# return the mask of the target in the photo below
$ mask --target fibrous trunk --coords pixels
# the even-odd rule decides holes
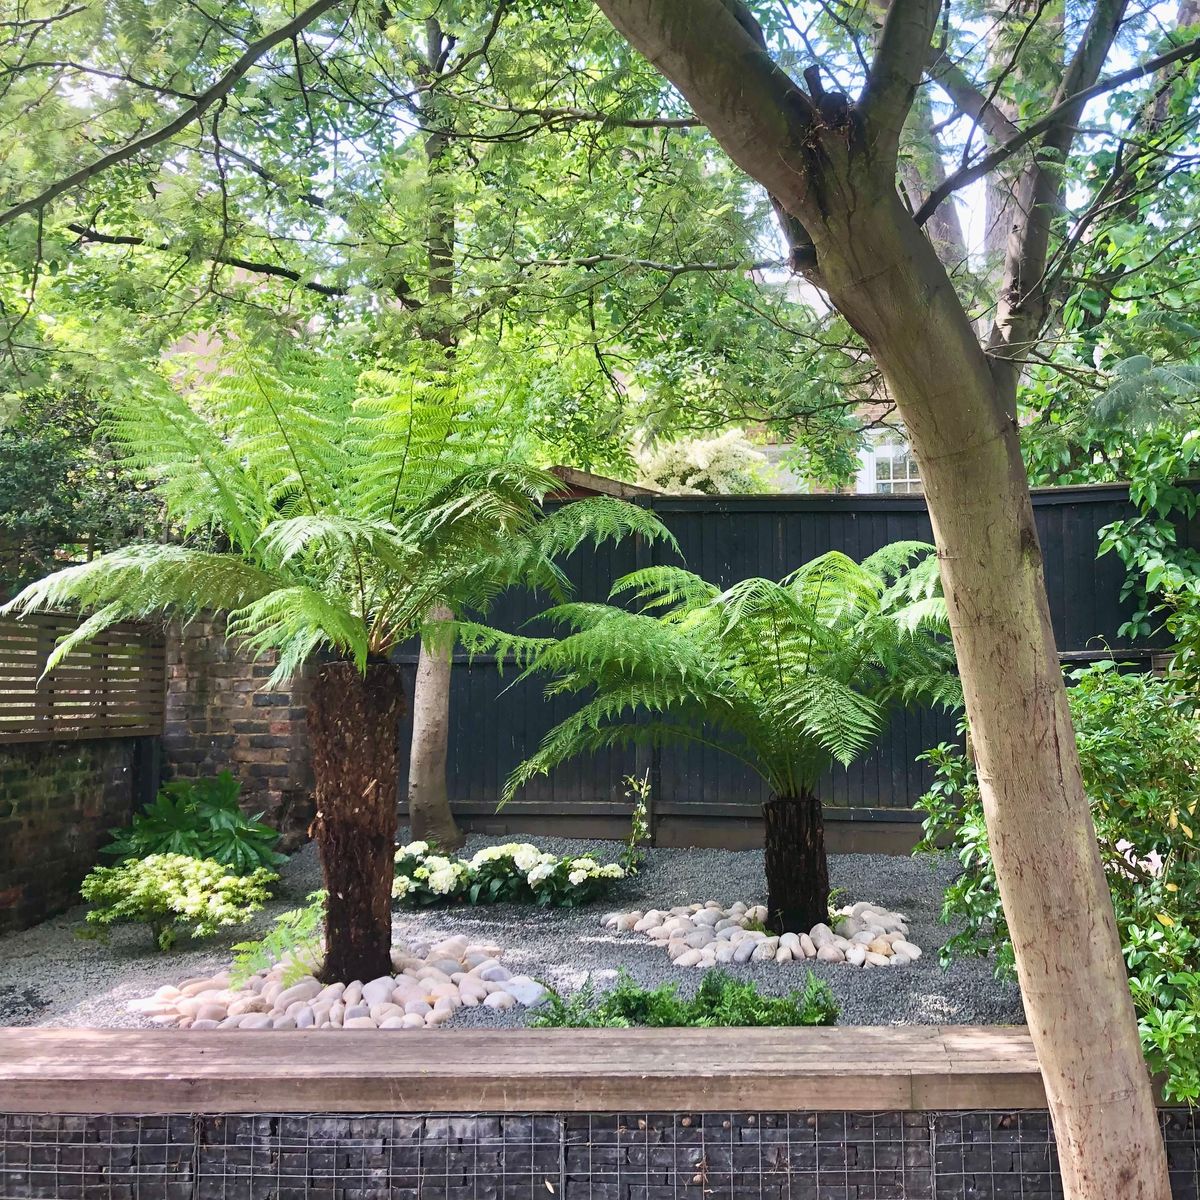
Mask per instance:
[[[828,920],[829,885],[821,803],[813,793],[803,792],[794,796],[774,796],[763,805],[765,829],[765,865],[768,893],[768,926],[773,933],[808,932],[815,924]]]
[[[455,821],[449,802],[447,776],[450,694],[452,675],[451,645],[421,641],[413,698],[413,726],[409,770],[408,801],[411,837],[429,842],[442,851],[460,848],[464,838]],[[452,616],[450,610],[440,606],[429,613],[430,621],[445,620]]]
[[[317,805],[315,832],[326,889],[326,953],[321,977],[328,982],[373,979],[391,972],[391,895],[396,817],[398,723],[403,709],[403,693],[399,668],[387,662],[370,662],[364,675],[349,661],[321,666],[307,710]]]

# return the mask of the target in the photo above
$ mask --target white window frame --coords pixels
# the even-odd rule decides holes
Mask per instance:
[[[903,431],[893,430],[880,430],[871,435],[871,443],[859,451],[860,465],[855,487],[859,493],[875,494],[920,495],[924,492],[919,469],[909,443],[904,438]],[[888,459],[894,468],[896,459],[907,457],[907,471],[902,478],[880,479],[878,469],[879,459]]]

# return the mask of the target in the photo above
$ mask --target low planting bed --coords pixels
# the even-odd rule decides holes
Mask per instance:
[[[604,900],[579,908],[542,908],[526,904],[396,909],[392,917],[397,956],[419,960],[450,977],[446,943],[452,943],[464,975],[491,957],[498,968],[489,982],[513,999],[455,1006],[442,1028],[522,1026],[546,1010],[523,1002],[540,999],[540,984],[568,997],[589,982],[600,993],[616,984],[620,971],[646,989],[674,983],[681,997],[692,997],[707,971],[673,964],[661,940],[604,927],[606,914],[659,911],[712,902],[727,911],[739,902],[750,908],[764,899],[762,852],[747,851],[650,849],[639,875],[616,883]],[[995,980],[988,960],[961,961],[943,969],[937,950],[952,932],[938,921],[944,890],[957,873],[957,863],[944,856],[900,857],[846,854],[829,859],[838,908],[865,902],[906,918],[903,938],[922,949],[921,957],[898,968],[872,970],[815,958],[721,963],[734,979],[753,981],[764,995],[783,996],[804,990],[811,973],[828,986],[839,1009],[838,1025],[1021,1023],[1023,1017],[1016,985]],[[153,997],[160,988],[187,985],[192,994],[225,991],[233,944],[270,928],[279,913],[297,907],[321,883],[315,855],[309,847],[282,864],[279,892],[249,924],[196,944],[182,938],[169,953],[153,950],[143,928],[113,927],[108,945],[78,940],[79,909],[0,941],[0,1025],[145,1027],[169,1012],[130,1011],[129,1004]],[[613,861],[618,845],[537,837],[539,848],[562,856],[595,852],[602,862]],[[463,853],[469,856],[492,842],[476,836]],[[503,986],[515,978],[518,996]],[[369,1017],[371,1004],[351,1020]],[[215,1007],[201,1020],[215,1020]]]

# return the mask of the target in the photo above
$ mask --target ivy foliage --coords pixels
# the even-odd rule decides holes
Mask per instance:
[[[1200,1101],[1200,741],[1191,711],[1180,706],[1173,682],[1141,674],[1123,674],[1112,661],[1071,673],[1070,701],[1084,782],[1121,935],[1143,1046],[1152,1071],[1165,1073],[1168,1099]],[[1013,972],[1012,949],[999,897],[974,768],[958,748],[944,743],[922,757],[935,768],[935,784],[919,803],[926,813],[924,851],[949,842],[963,869],[944,895],[943,920],[960,927],[943,948],[943,961],[962,954],[995,954],[998,974]]]
[[[540,1027],[602,1028],[607,1027],[707,1027],[820,1026],[835,1025],[839,1010],[829,986],[810,973],[803,989],[781,996],[763,995],[751,981],[739,980],[720,970],[708,971],[693,998],[681,998],[673,982],[649,990],[639,985],[623,969],[614,988],[598,993],[590,977],[581,988],[566,998],[552,989],[530,1025]]]

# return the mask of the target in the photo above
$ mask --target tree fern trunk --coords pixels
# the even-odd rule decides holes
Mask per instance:
[[[447,775],[450,694],[452,677],[451,645],[428,647],[421,641],[413,697],[413,727],[409,765],[408,800],[410,831],[413,839],[428,841],[443,852],[458,849],[465,840],[455,821],[449,802]],[[431,621],[447,620],[453,615],[447,607],[438,605],[428,614]]]
[[[373,979],[391,972],[391,892],[396,816],[398,720],[403,708],[403,692],[399,668],[387,662],[371,662],[364,677],[350,662],[336,662],[320,668],[308,708],[308,724],[316,789],[317,814],[315,830],[326,890],[326,953],[321,977],[328,982]]]
[[[829,891],[828,868],[825,850],[822,808],[819,800],[813,793],[803,792],[796,796],[773,796],[763,806],[765,829],[765,865],[768,890],[768,928],[774,933],[809,931],[814,924],[827,921]]]

